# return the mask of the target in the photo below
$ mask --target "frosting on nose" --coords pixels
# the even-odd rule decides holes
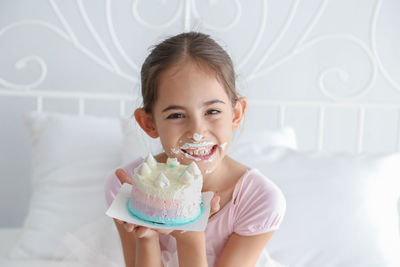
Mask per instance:
[[[194,133],[193,136],[194,141],[198,142],[199,141],[201,140],[203,136],[197,133]]]

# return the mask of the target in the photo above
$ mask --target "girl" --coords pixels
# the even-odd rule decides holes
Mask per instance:
[[[195,160],[203,174],[204,183],[201,191],[212,191],[216,194],[212,201],[211,214],[205,232],[191,232],[156,230],[130,224],[115,220],[122,244],[126,266],[194,266],[254,266],[258,259],[265,267],[269,257],[260,257],[268,241],[281,222],[285,211],[285,199],[279,188],[257,170],[245,166],[226,155],[232,139],[232,132],[238,128],[243,118],[247,103],[246,99],[238,96],[235,87],[235,75],[231,59],[223,49],[207,35],[200,33],[188,32],[167,39],[154,47],[142,66],[141,75],[143,106],[134,112],[135,119],[143,130],[152,138],[160,137],[164,152],[154,157],[159,162],[166,162],[167,157],[176,158],[182,163],[186,165]],[[109,206],[122,183],[130,183],[133,170],[144,160],[141,158],[115,171],[108,179],[106,187],[106,196]]]

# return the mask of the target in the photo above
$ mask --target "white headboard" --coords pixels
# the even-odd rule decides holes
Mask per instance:
[[[232,55],[238,74],[238,89],[250,102],[246,124],[249,129],[276,128],[286,125],[295,128],[300,149],[357,152],[392,152],[400,150],[400,55],[397,49],[400,45],[400,18],[397,13],[400,3],[394,0],[360,1],[295,0],[275,1],[262,0],[246,1],[211,0],[207,1],[186,0],[164,1],[103,1],[87,0],[65,1],[49,0],[39,4],[26,0],[19,0],[0,5],[0,45],[1,49],[0,74],[0,140],[12,140],[3,144],[1,176],[8,177],[18,169],[18,176],[28,176],[28,159],[26,152],[29,145],[21,114],[32,110],[115,116],[131,113],[138,103],[140,66],[147,54],[150,46],[164,38],[183,31],[196,30],[211,34]],[[23,215],[19,215],[4,224],[19,224]],[[15,190],[2,186],[1,196]],[[25,202],[19,206],[23,211]]]

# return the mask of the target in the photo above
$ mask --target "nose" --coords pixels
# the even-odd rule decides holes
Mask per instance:
[[[192,119],[189,125],[188,132],[188,138],[193,140],[196,142],[198,142],[202,140],[207,132],[205,123],[200,119],[202,118],[192,118]]]

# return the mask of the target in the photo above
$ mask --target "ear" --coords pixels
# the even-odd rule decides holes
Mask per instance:
[[[239,128],[240,124],[244,117],[245,112],[247,108],[247,99],[243,97],[242,97],[237,100],[235,105],[233,109],[233,115],[232,126],[232,130],[236,130]]]
[[[134,115],[137,122],[140,126],[150,137],[155,138],[159,137],[158,133],[156,129],[155,124],[154,122],[151,114],[146,113],[144,109],[143,108],[139,108],[135,110]]]

